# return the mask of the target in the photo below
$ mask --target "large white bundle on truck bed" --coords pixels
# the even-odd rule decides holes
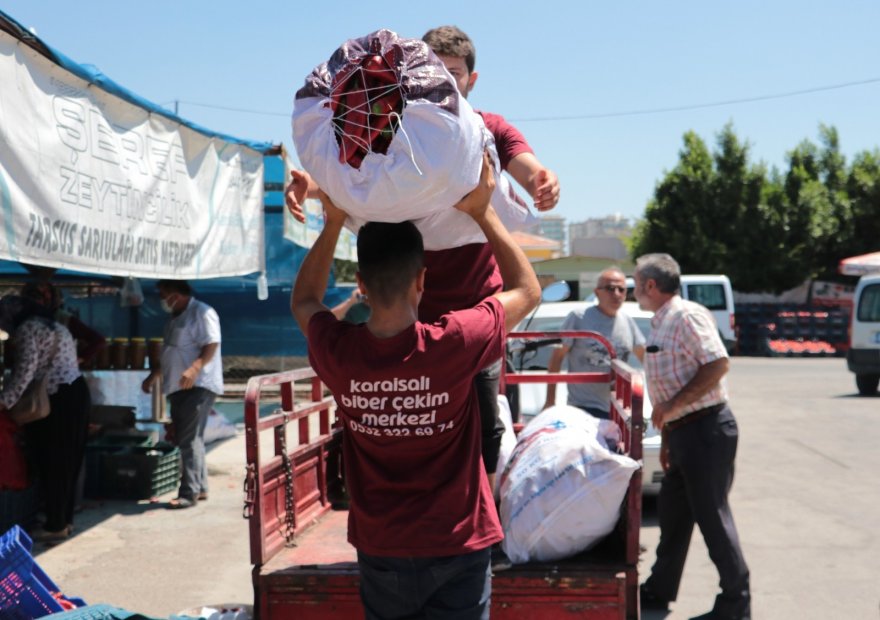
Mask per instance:
[[[581,410],[570,406],[556,406],[547,409],[532,420],[519,436],[517,445],[501,477],[501,519],[505,537],[501,547],[513,563],[560,560],[590,548],[612,531],[619,518],[621,505],[633,473],[640,465],[631,458],[613,452],[605,445],[617,446],[617,428],[612,422],[597,419]]]

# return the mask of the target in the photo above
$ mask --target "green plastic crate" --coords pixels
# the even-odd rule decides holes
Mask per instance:
[[[170,443],[161,442],[153,446],[136,446],[127,448],[120,452],[105,454],[102,463],[102,488],[104,497],[119,499],[147,499],[173,490],[178,486],[180,477],[180,453],[178,448]]]
[[[83,495],[88,498],[97,499],[108,497],[104,488],[104,460],[107,455],[119,454],[133,447],[149,447],[155,443],[153,437],[142,433],[126,434],[110,434],[99,437],[87,443],[85,447],[84,463],[85,475]]]

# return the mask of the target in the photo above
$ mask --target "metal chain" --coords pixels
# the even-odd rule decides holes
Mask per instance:
[[[244,519],[250,519],[253,515],[255,500],[256,484],[255,467],[253,463],[246,466],[246,474],[243,483],[243,489],[245,497],[242,515]]]
[[[283,426],[280,441],[282,452],[281,456],[284,469],[285,479],[285,519],[283,531],[287,547],[294,546],[295,522],[293,483],[293,474],[291,461],[287,449],[286,436],[286,432],[289,415],[285,410],[283,413]]]

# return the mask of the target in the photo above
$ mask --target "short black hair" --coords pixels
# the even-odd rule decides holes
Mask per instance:
[[[357,239],[358,269],[362,280],[368,292],[371,304],[377,303],[387,307],[405,294],[422,269],[424,261],[424,249],[422,235],[412,222],[407,221],[400,223],[369,222],[360,228]]]
[[[156,285],[158,290],[162,291],[190,296],[192,295],[192,288],[186,280],[182,280],[160,279]]]

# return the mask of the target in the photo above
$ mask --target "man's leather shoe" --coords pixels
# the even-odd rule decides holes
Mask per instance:
[[[669,607],[669,601],[659,597],[642,585],[640,588],[640,608],[643,610],[655,610],[668,611]]]

